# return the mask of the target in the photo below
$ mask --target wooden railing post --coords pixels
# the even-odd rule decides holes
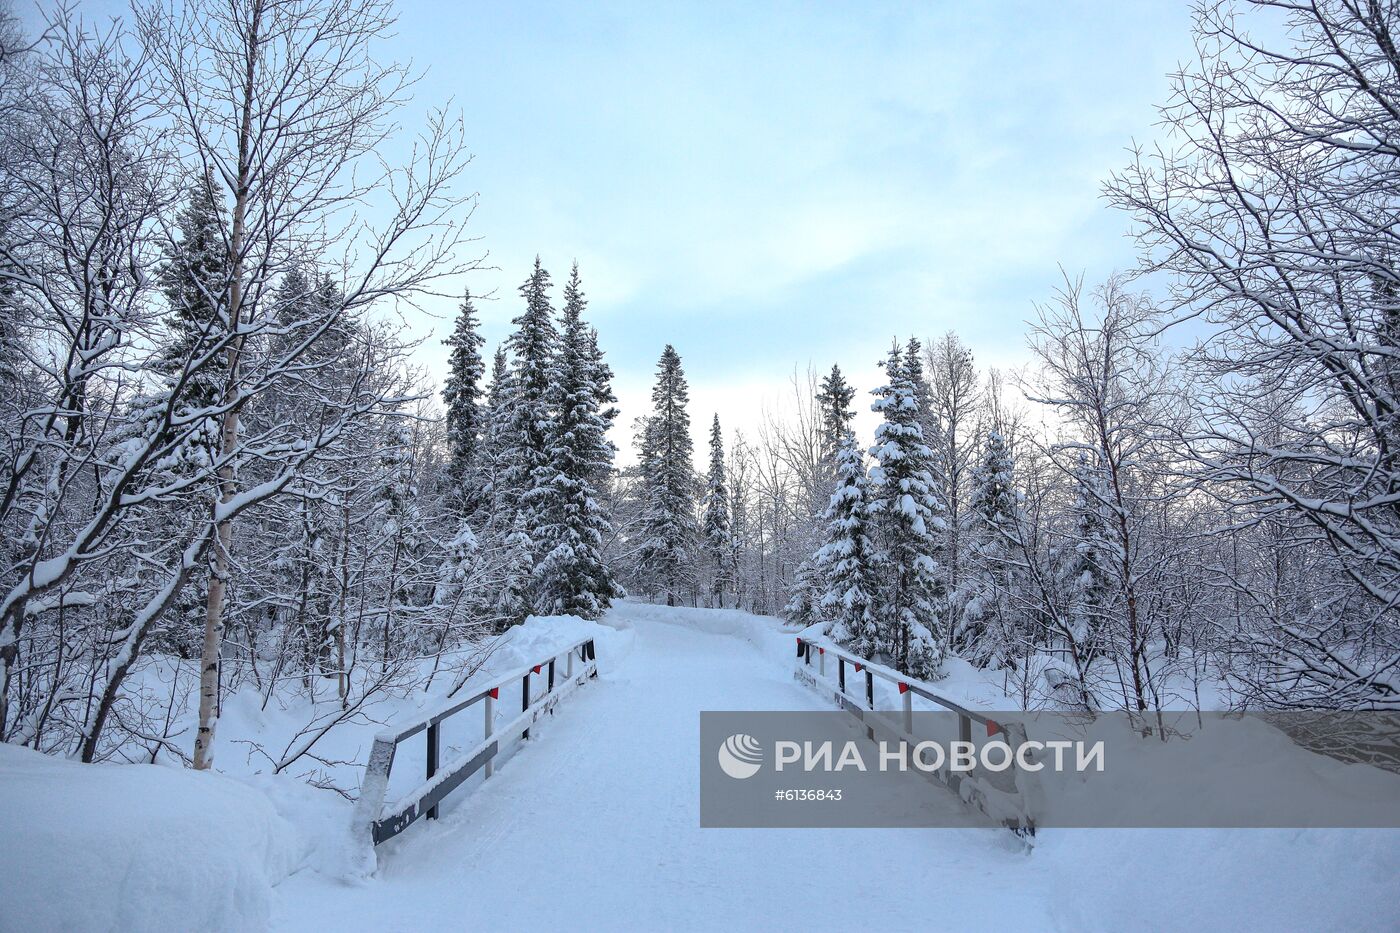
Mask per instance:
[[[907,688],[907,685],[901,684],[901,687],[905,688],[903,692],[903,713],[904,731],[908,734],[913,735],[913,712],[912,703],[913,691]]]
[[[846,663],[844,657],[838,657],[838,685],[841,692],[844,696],[845,690],[845,671]]]
[[[971,720],[967,715],[959,714],[959,740],[970,743],[972,735],[971,724]]]
[[[872,672],[867,665],[865,672],[866,678],[866,692],[867,704],[871,710],[875,710],[873,680],[874,680]]]
[[[522,679],[522,703],[521,707],[522,713],[529,709],[530,699],[529,681],[531,672],[527,670]],[[530,730],[526,727],[522,733],[522,740],[527,740],[530,736]]]
[[[489,740],[494,732],[494,697],[489,691],[484,699],[484,740]],[[493,759],[487,759],[484,768],[484,778],[490,778],[494,772],[494,763]]]
[[[556,663],[554,658],[551,658],[548,663],[548,692],[552,692],[555,685],[555,667]]]
[[[824,649],[819,649],[818,661],[819,673],[823,678],[825,675],[825,653]]]
[[[426,777],[430,780],[436,773],[439,761],[439,723],[432,723],[428,725],[427,734]],[[425,814],[427,819],[438,819],[438,805],[433,805]]]

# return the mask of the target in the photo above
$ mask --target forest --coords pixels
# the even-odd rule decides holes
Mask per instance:
[[[489,654],[493,640],[534,615],[600,619],[616,599],[744,610],[822,628],[853,651],[935,684],[954,657],[990,673],[1016,707],[1147,712],[1169,707],[1400,709],[1400,247],[1400,62],[1386,5],[1273,3],[1289,24],[1278,42],[1257,41],[1235,6],[1203,4],[1194,20],[1196,56],[1173,75],[1162,143],[1136,150],[1102,188],[1137,240],[1140,265],[1095,279],[1070,272],[1057,289],[1027,299],[1028,368],[985,368],[956,333],[892,334],[887,356],[854,373],[818,360],[774,359],[775,373],[797,365],[786,410],[746,437],[690,405],[681,347],[661,346],[649,411],[620,412],[603,334],[589,323],[586,269],[521,269],[509,339],[488,351],[470,282],[483,257],[471,226],[469,127],[450,107],[430,113],[395,162],[383,155],[412,95],[412,70],[374,55],[395,16],[380,0],[188,0],[101,25],[60,7],[36,35],[6,9],[0,41],[0,739],[83,760],[162,761],[212,768],[221,704],[248,689],[270,703],[302,702],[306,724],[288,744],[258,749],[272,772],[304,773],[337,725],[365,721],[383,696],[457,691]],[[403,320],[428,295],[458,300],[446,373],[421,371]],[[870,409],[879,421],[872,436],[858,436],[854,414]]]

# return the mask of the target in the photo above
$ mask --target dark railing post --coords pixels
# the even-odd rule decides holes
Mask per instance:
[[[963,742],[971,742],[972,733],[971,730],[971,720],[968,716],[959,714],[959,740]]]
[[[555,658],[550,658],[548,665],[548,691],[552,692],[555,685]]]
[[[439,761],[439,723],[434,722],[429,725],[427,731],[426,777],[430,779],[435,775]],[[434,805],[426,812],[426,819],[438,819],[438,806]]]
[[[531,672],[527,670],[522,679],[522,713],[529,709],[530,699],[529,681]],[[527,740],[530,736],[530,730],[527,728],[522,731],[522,740]]]
[[[841,693],[845,694],[845,671],[846,663],[844,657],[838,657],[838,683]]]
[[[873,674],[867,666],[865,673],[866,677],[866,695],[869,708],[873,710],[875,708],[874,699]]]

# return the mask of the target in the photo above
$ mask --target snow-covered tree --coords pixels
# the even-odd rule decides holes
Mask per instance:
[[[934,454],[935,474],[943,476],[948,522],[944,558],[950,590],[959,588],[962,577],[965,527],[969,522],[966,505],[974,462],[978,454],[979,432],[976,428],[980,422],[990,422],[991,429],[1001,431],[994,412],[983,412],[984,401],[972,352],[955,333],[949,332],[925,349],[925,361],[930,390],[932,434],[924,439]]]
[[[448,374],[442,389],[450,460],[445,475],[459,514],[464,517],[474,515],[481,504],[480,478],[476,475],[478,446],[485,429],[485,416],[480,401],[485,370],[481,350],[484,340],[480,334],[477,314],[469,292],[465,292],[459,307],[453,332],[443,343],[449,347]]]
[[[506,342],[513,361],[509,379],[508,418],[500,456],[501,472],[497,479],[496,502],[507,507],[513,536],[523,534],[532,541],[528,550],[533,561],[542,556],[541,526],[546,522],[554,475],[550,462],[553,413],[550,404],[558,338],[548,293],[550,278],[537,255],[531,275],[519,289],[527,307],[513,322],[516,328]],[[524,517],[520,523],[513,521],[515,512]]]
[[[734,543],[731,530],[730,497],[725,468],[725,454],[719,416],[714,414],[709,442],[710,455],[704,497],[701,529],[710,577],[710,597],[712,607],[724,608],[724,593],[731,587],[730,577]]]
[[[211,177],[190,186],[186,202],[177,216],[179,239],[167,246],[167,260],[160,273],[163,290],[169,311],[166,326],[167,339],[155,366],[167,380],[177,380],[172,387],[189,410],[205,409],[222,397],[226,375],[226,355],[221,352],[228,332],[227,293],[229,282],[229,253],[223,234],[227,223]],[[204,365],[189,366],[202,357],[209,357]],[[182,378],[189,368],[196,370],[193,378]]]
[[[1075,650],[1088,662],[1092,662],[1100,649],[1105,632],[1105,617],[1111,593],[1111,577],[1105,563],[1109,547],[1109,535],[1104,518],[1105,488],[1099,470],[1087,451],[1080,451],[1073,471],[1072,534],[1062,562],[1062,585],[1068,603],[1069,635],[1073,638]]]
[[[973,470],[969,503],[969,547],[967,573],[958,594],[962,610],[953,621],[949,635],[951,650],[979,665],[1010,662],[1025,634],[1017,630],[1013,588],[1016,584],[1010,552],[1011,543],[1017,539],[1014,526],[1018,519],[1019,507],[1015,486],[1014,463],[1006,443],[998,432],[992,431],[986,436],[980,461]]]
[[[878,555],[871,537],[873,530],[867,475],[862,451],[853,433],[847,428],[835,454],[837,484],[825,515],[827,521],[826,538],[813,563],[823,575],[823,588],[819,604],[822,617],[832,623],[831,637],[863,657],[873,657],[881,643],[874,603],[876,597]]]
[[[657,366],[657,377],[652,393],[652,415],[644,422],[638,441],[644,501],[637,562],[642,588],[654,595],[664,594],[667,604],[673,605],[694,568],[692,564],[698,532],[695,513],[696,484],[693,470],[687,383],[679,354],[669,343],[664,349]]]
[[[820,390],[816,397],[821,413],[824,452],[834,476],[838,453],[850,429],[855,413],[851,407],[857,391],[847,382],[838,365],[833,365],[830,372],[820,383]]]
[[[559,339],[547,401],[553,418],[549,423],[546,495],[541,495],[534,506],[542,512],[534,534],[538,562],[534,570],[536,611],[551,614],[574,614],[587,619],[598,619],[620,592],[600,552],[611,526],[599,503],[594,481],[610,469],[613,449],[606,436],[608,423],[598,407],[605,394],[596,382],[602,362],[592,333],[582,318],[586,304],[576,263],[565,291]]]
[[[506,348],[499,345],[494,353],[490,381],[485,400],[485,429],[478,454],[479,467],[483,482],[482,496],[490,512],[483,527],[498,532],[503,536],[510,533],[515,509],[515,502],[506,485],[506,457],[509,451],[513,414],[513,389]]]
[[[876,613],[886,652],[899,669],[918,678],[935,678],[942,675],[945,587],[937,557],[939,537],[944,530],[943,508],[930,469],[931,453],[924,443],[917,389],[920,375],[897,344],[890,350],[885,367],[888,384],[874,390],[872,410],[882,415],[870,453],[875,463],[871,471],[871,512],[877,517],[883,559]]]

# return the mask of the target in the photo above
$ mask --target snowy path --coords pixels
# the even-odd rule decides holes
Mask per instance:
[[[279,886],[278,927],[288,929],[470,930],[743,929],[896,929],[936,922],[938,928],[1003,926],[1042,930],[1047,922],[1045,879],[1008,833],[984,830],[703,830],[698,826],[698,712],[707,709],[813,709],[818,700],[793,683],[788,669],[734,635],[707,633],[663,620],[665,609],[626,605],[613,610],[636,631],[632,651],[612,665],[603,660],[601,677],[567,701],[489,783],[459,795],[436,824],[421,825],[381,848],[379,876],[364,886],[350,888],[305,871]],[[948,807],[962,806],[949,794]]]

